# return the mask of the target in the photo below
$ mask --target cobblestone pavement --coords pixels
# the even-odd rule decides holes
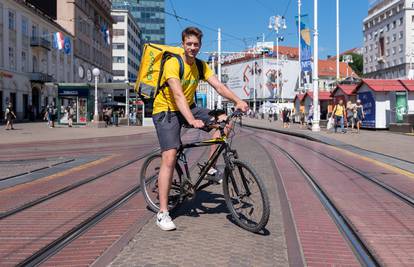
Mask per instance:
[[[194,201],[186,203],[174,214],[177,231],[163,232],[156,226],[154,220],[150,220],[113,262],[110,266],[242,266],[288,266],[286,242],[285,241],[279,197],[271,163],[267,157],[262,157],[263,153],[258,145],[247,136],[240,136],[235,142],[241,158],[248,159],[265,181],[271,203],[271,214],[265,233],[261,235],[250,233],[233,224],[222,196],[222,187],[218,185],[211,187],[199,193]]]

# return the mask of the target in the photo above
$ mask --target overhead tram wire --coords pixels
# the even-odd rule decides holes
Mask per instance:
[[[214,28],[197,22],[187,18],[172,13],[164,10],[163,13],[166,13],[164,14],[169,15],[176,18],[176,19],[185,21],[196,25],[201,27],[205,28],[214,32],[217,32],[217,29]],[[227,36],[245,43],[244,39],[234,35],[228,33],[222,32],[221,32],[222,34]]]
[[[175,8],[173,4],[173,1],[171,0],[169,0],[170,4],[175,16],[176,16],[176,20],[181,30],[183,30],[183,27],[180,21],[177,17],[177,14]]]

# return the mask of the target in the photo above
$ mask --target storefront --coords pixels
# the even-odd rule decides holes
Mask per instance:
[[[73,114],[73,124],[85,124],[90,121],[93,107],[93,103],[90,99],[90,86],[86,85],[71,86],[59,85],[58,88],[58,98],[57,102],[58,112],[58,123],[63,124],[68,124],[68,108]]]
[[[305,111],[304,105],[303,101],[305,94],[296,94],[295,98],[294,99],[295,118],[295,122],[299,122],[300,121],[301,113],[304,113]]]
[[[329,114],[332,110],[332,101],[331,92],[321,91],[320,91],[318,95],[319,100],[319,104],[320,120],[327,120],[328,112]],[[308,91],[305,95],[303,100],[304,104],[304,107],[306,116],[308,116],[310,107],[312,106],[313,102],[313,91]]]
[[[362,122],[362,126],[366,128],[383,129],[389,128],[390,123],[397,123],[402,121],[402,113],[406,113],[407,103],[407,91],[405,86],[398,80],[387,80],[363,79],[353,92],[357,94],[357,99],[360,99],[364,108],[365,118]]]

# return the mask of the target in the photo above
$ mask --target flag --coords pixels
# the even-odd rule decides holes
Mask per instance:
[[[71,41],[69,37],[67,35],[64,39],[64,51],[66,54],[70,54],[71,50]]]
[[[62,33],[61,32],[57,32],[53,34],[53,42],[54,48],[58,48],[56,49],[60,50],[64,48],[64,37]]]
[[[101,27],[101,32],[103,35],[104,40],[105,44],[110,45],[111,41],[110,43],[110,34],[109,30],[105,24],[102,24]]]

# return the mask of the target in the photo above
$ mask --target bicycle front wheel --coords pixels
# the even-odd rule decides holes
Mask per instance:
[[[140,183],[143,194],[149,209],[155,212],[159,212],[159,202],[158,179],[159,173],[162,159],[160,154],[156,154],[147,158],[142,167],[140,177]],[[169,192],[168,201],[168,207],[170,211],[176,208],[180,202],[181,182],[181,174],[180,176],[178,170],[176,167],[174,170],[171,187]]]
[[[263,181],[249,164],[243,161],[237,160],[232,160],[233,169],[226,167],[226,171],[223,182],[223,189],[225,201],[229,210],[235,221],[239,226],[249,231],[257,233],[261,231],[266,225],[269,219],[270,209],[268,196]]]

